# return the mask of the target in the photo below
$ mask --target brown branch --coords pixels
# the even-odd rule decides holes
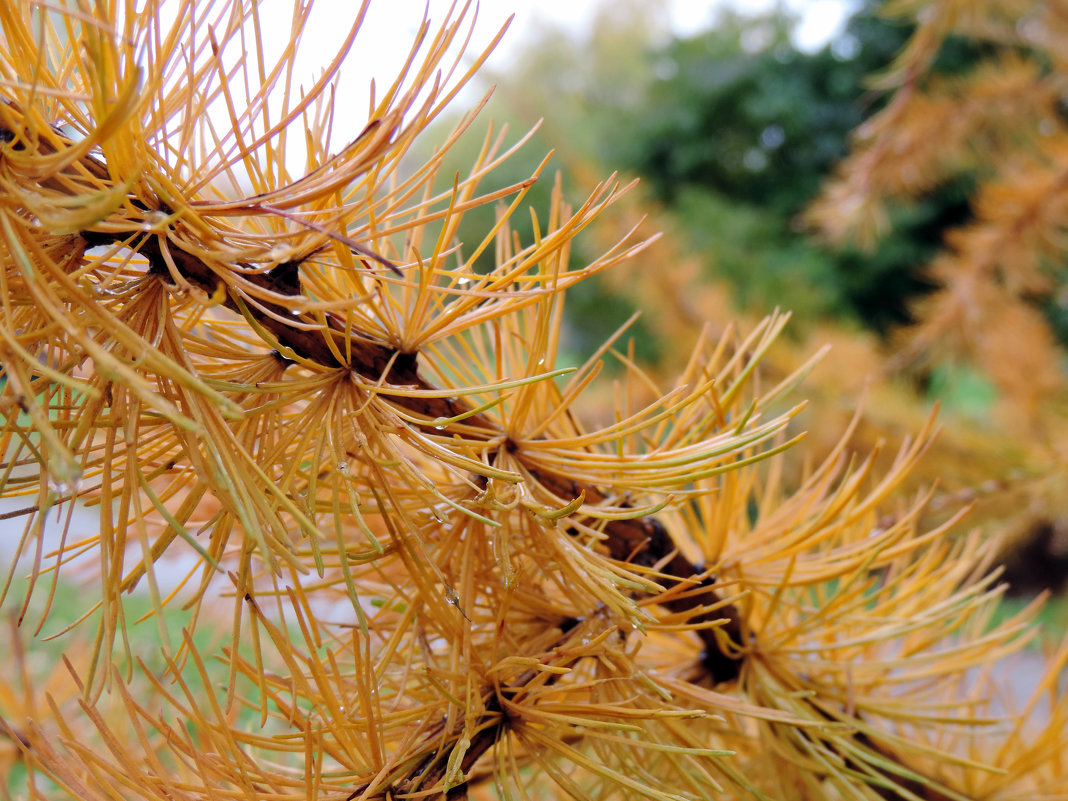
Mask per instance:
[[[504,684],[493,683],[483,690],[484,709],[460,763],[460,771],[465,778],[459,785],[439,791],[442,801],[456,801],[467,798],[469,774],[480,758],[499,742],[510,724],[503,697],[517,695],[535,679],[542,678],[545,686],[553,685],[563,675],[531,669],[524,671],[513,680]],[[463,723],[457,725],[447,735],[443,721],[422,738],[423,746],[415,751],[427,750],[425,754],[406,770],[403,777],[393,781],[370,798],[381,801],[403,795],[431,797],[433,787],[444,779],[452,751],[461,738]],[[576,636],[575,629],[581,622],[574,618],[565,618],[554,625],[561,633],[544,652],[553,658],[542,658],[543,664],[562,667],[576,660],[575,655],[568,650],[568,645]],[[348,796],[346,801],[353,801],[372,785],[364,784]],[[449,740],[445,745],[441,745],[443,739]]]
[[[437,389],[419,374],[416,354],[401,352],[386,343],[350,331],[345,345],[346,332],[338,319],[327,315],[325,328],[307,314],[294,315],[285,306],[260,300],[257,306],[245,304],[245,311],[281,344],[304,358],[327,367],[347,368],[370,380],[422,390]],[[680,581],[691,581],[702,572],[683,555],[664,526],[653,516],[609,521],[604,526],[609,554],[616,560],[650,568],[660,564],[659,572],[673,578],[660,581],[666,590]],[[399,396],[390,398],[391,403],[428,419],[421,427],[431,434],[434,420],[458,416],[470,410],[462,399]],[[300,296],[299,263],[286,262],[267,272],[240,272],[241,278],[259,288],[290,297]],[[216,293],[223,279],[198,258],[176,247],[168,247],[167,253],[181,277],[210,295]],[[695,630],[704,645],[703,663],[716,683],[736,678],[741,665],[736,657],[724,653],[712,628]],[[663,604],[673,612],[686,613],[703,606],[721,604],[712,577],[697,578],[693,588]],[[586,503],[597,504],[607,496],[597,487],[580,486],[564,477],[531,470],[542,486],[557,496],[574,499],[585,491]],[[738,609],[733,605],[720,605],[715,613],[698,613],[690,619],[696,624],[724,618],[728,621],[719,628],[740,646],[745,640]],[[153,235],[137,246],[137,251],[149,261],[150,271],[163,276],[170,274],[160,237]],[[486,440],[506,438],[503,431],[489,417],[477,413],[464,419],[465,427],[483,432]],[[116,235],[85,232],[82,237],[94,244],[114,244]],[[222,305],[238,313],[243,313],[234,293],[227,291]],[[341,364],[333,353],[344,353],[347,347],[353,356],[349,364]],[[279,318],[320,326],[310,330],[287,323]],[[520,448],[512,454],[522,463],[524,457]]]
[[[246,304],[247,313],[282,344],[301,357],[328,367],[345,367],[370,380],[422,390],[438,389],[420,375],[417,355],[403,353],[388,345],[350,331],[348,348],[353,358],[347,365],[337,361],[333,351],[345,352],[345,331],[338,319],[327,315],[327,326],[310,330],[286,324],[280,317],[316,325],[310,315],[295,315],[278,303],[258,301],[262,308]],[[673,578],[660,581],[665,590],[679,581],[691,581],[702,572],[683,555],[660,521],[650,516],[607,522],[603,530],[608,536],[608,549],[612,559],[651,568],[659,564],[660,573]],[[470,410],[463,400],[444,397],[395,396],[389,402],[428,419],[421,425],[429,434],[435,419],[455,417]],[[300,296],[299,263],[287,262],[267,272],[241,272],[241,279],[272,293],[292,297]],[[695,629],[705,647],[702,661],[714,681],[727,681],[736,678],[741,665],[736,657],[724,654],[713,628]],[[213,296],[223,280],[199,258],[177,248],[168,248],[168,254],[181,277]],[[713,587],[717,580],[707,577],[697,580],[692,589],[663,603],[668,610],[683,613],[721,601]],[[531,470],[542,487],[563,498],[577,498],[585,491],[586,503],[595,504],[607,498],[599,488],[580,486],[562,476]],[[690,619],[695,625],[726,617],[720,629],[739,645],[744,642],[739,610],[732,604],[721,605],[717,611],[698,613]],[[166,277],[170,272],[158,235],[147,238],[136,248],[154,272]],[[483,414],[473,414],[464,421],[466,427],[484,431],[486,440],[505,438],[502,429]],[[81,236],[97,244],[113,244],[115,235],[86,232]],[[232,292],[225,292],[224,307],[241,314],[241,308]],[[522,463],[522,450],[513,454]]]
[[[346,368],[369,380],[421,390],[437,389],[419,374],[417,353],[403,353],[388,343],[346,327],[336,316],[315,317],[307,313],[294,314],[290,308],[262,297],[251,303],[239,299],[241,282],[282,297],[301,297],[299,262],[285,262],[268,271],[256,271],[245,265],[225,265],[230,274],[225,276],[165,236],[150,234],[129,246],[149,262],[149,271],[165,281],[173,280],[171,264],[183,281],[214,297],[222,289],[224,306],[233,312],[249,316],[283,347],[300,357],[328,368]],[[683,555],[664,526],[654,517],[608,521],[603,528],[611,558],[645,567],[659,566],[659,572],[672,578],[660,580],[666,590],[683,580],[695,586],[663,604],[674,612],[686,612],[720,602],[711,576],[693,580],[702,572]],[[471,409],[461,399],[400,396],[389,399],[391,403],[428,421],[420,426],[430,432],[433,420],[463,415]],[[51,191],[71,192],[89,177],[96,184],[110,179],[106,164],[89,154],[44,182]],[[740,663],[723,652],[712,629],[704,628],[696,631],[704,646],[703,662],[715,682],[736,679]],[[536,476],[547,490],[559,496],[575,498],[585,491],[587,504],[605,500],[605,493],[596,487],[579,486],[565,477],[543,474]],[[714,614],[699,613],[690,618],[695,624],[725,617],[730,621],[720,629],[738,644],[745,643],[738,608],[726,604]],[[52,143],[38,138],[31,143],[20,130],[0,124],[0,142],[20,151],[31,145],[43,154],[54,154],[59,149]],[[487,415],[476,414],[465,417],[464,428],[473,435],[505,441],[504,432]],[[111,245],[127,242],[129,233],[86,230],[80,234],[88,246]],[[132,194],[128,200],[135,208],[168,210],[156,199],[150,205]],[[349,363],[341,363],[336,354],[351,354]],[[52,136],[65,141],[63,134],[53,129]],[[514,454],[522,462],[522,450]]]
[[[281,344],[306,359],[322,365],[349,369],[370,380],[427,391],[437,389],[419,374],[416,354],[400,352],[390,345],[350,331],[347,346],[345,329],[335,317],[326,316],[327,325],[310,330],[285,323],[279,317],[307,324],[317,323],[308,314],[294,315],[285,306],[259,300],[260,307],[245,304],[246,312]],[[604,527],[611,558],[650,568],[667,560],[658,571],[680,581],[690,581],[701,572],[681,552],[663,525],[652,516],[610,521]],[[428,420],[419,426],[431,433],[433,420],[458,416],[470,410],[462,399],[398,396],[389,401]],[[696,629],[704,647],[703,663],[716,683],[736,678],[741,665],[736,658],[723,652],[712,628]],[[168,255],[183,278],[209,294],[215,294],[222,280],[202,260],[178,248],[168,248]],[[242,272],[241,278],[258,287],[282,295],[295,296],[300,294],[298,266],[290,261],[267,273]],[[694,589],[664,603],[672,612],[689,612],[701,606],[721,603],[710,576],[698,580]],[[587,503],[595,504],[606,497],[597,487],[580,486],[561,476],[531,471],[548,491],[566,498],[575,498],[585,491]],[[720,628],[738,644],[745,642],[738,608],[726,604],[713,613],[699,613],[690,620],[697,624],[724,617],[729,621]],[[137,251],[149,261],[151,270],[165,276],[169,273],[159,237],[152,236],[139,245]],[[488,417],[477,413],[464,419],[465,428],[483,431],[486,439],[504,439],[504,432]],[[234,293],[227,291],[223,306],[241,314],[241,310]],[[334,352],[344,353],[347,347],[352,356],[350,364],[339,364]],[[86,241],[100,240],[101,235],[85,232]],[[660,582],[666,589],[676,584],[675,580],[665,579]],[[522,463],[522,450],[513,454]]]
[[[456,801],[467,797],[467,775],[481,757],[498,743],[508,724],[508,716],[502,705],[501,692],[517,692],[540,674],[537,670],[527,670],[512,682],[500,687],[492,686],[486,689],[487,696],[479,723],[460,762],[460,772],[466,778],[459,784],[440,793],[445,801]],[[451,752],[461,737],[459,727],[447,735],[450,742],[444,746],[439,745],[445,733],[445,723],[441,722],[423,738],[424,747],[430,751],[405,772],[404,778],[396,780],[371,798],[386,799],[399,795],[413,794],[425,788],[432,788],[445,778]],[[562,632],[552,649],[563,648],[574,626],[565,622],[561,627]],[[346,801],[352,801],[368,790],[370,784],[364,784],[349,795]],[[558,673],[545,678],[548,683],[555,682]]]
[[[245,265],[227,266],[232,274],[225,279],[203,261],[160,235],[148,235],[131,248],[147,259],[150,271],[165,281],[172,277],[168,259],[182,280],[212,296],[223,289],[223,306],[236,313],[248,315],[286,349],[324,367],[352,370],[366,379],[423,390],[437,389],[419,374],[417,354],[400,352],[392,345],[344,327],[336,317],[316,318],[306,313],[295,314],[285,305],[260,298],[253,304],[238,302],[240,281],[282,297],[302,297],[298,261],[285,262],[266,272],[255,272]],[[719,630],[741,647],[747,639],[737,606],[721,603],[713,576],[702,576],[702,571],[684,556],[663,524],[653,516],[629,519],[607,521],[604,526],[608,555],[617,561],[658,570],[665,591],[684,583],[691,585],[662,603],[674,613],[688,613],[706,606],[717,606],[716,612],[700,611],[689,617],[694,625],[726,617]],[[459,766],[464,777],[499,740],[509,723],[499,692],[517,691],[536,676],[529,670],[507,686],[488,689],[484,712]],[[374,797],[383,799],[393,790],[407,793],[433,787],[445,778],[449,752],[461,736],[456,732],[449,746],[439,747],[444,730],[443,722],[423,740],[431,750],[406,772],[406,777]],[[396,396],[389,402],[428,420],[419,426],[430,432],[434,419],[455,417],[471,409],[459,399]],[[714,683],[736,679],[742,664],[738,657],[724,652],[712,627],[695,630],[704,645],[703,665]],[[76,165],[38,183],[48,190],[70,192],[88,176],[97,181],[109,180],[106,166],[98,159],[87,155]],[[579,485],[563,476],[528,470],[547,491],[564,499],[585,493],[586,503],[597,504],[607,498],[600,488]],[[488,440],[498,439],[511,447],[502,430],[486,415],[476,414],[464,418],[465,429]],[[904,775],[890,780],[908,794],[931,801],[948,801],[939,789]],[[88,245],[113,245],[127,240],[120,232],[83,231],[81,235]],[[898,761],[863,733],[855,735],[856,743],[888,761]],[[11,129],[0,124],[0,143],[21,151],[25,141]],[[467,780],[440,793],[445,801],[458,801],[467,797]],[[26,750],[30,743],[16,730],[6,726],[6,733]],[[876,786],[874,791],[889,801],[903,796],[892,789]],[[45,140],[32,143],[44,154],[56,153],[57,148]],[[845,763],[859,773],[868,772],[854,757],[843,756]],[[352,354],[350,363],[341,363],[334,352]],[[130,203],[143,210],[150,207],[131,195]],[[574,626],[564,624],[561,644]],[[365,784],[347,798],[354,799],[368,788]],[[511,453],[523,463],[521,448]],[[390,263],[370,253],[377,262]]]

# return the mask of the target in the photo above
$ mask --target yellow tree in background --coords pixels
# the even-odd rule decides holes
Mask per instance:
[[[500,190],[481,185],[511,152],[491,128],[469,170],[439,176],[445,154],[474,118],[466,115],[426,161],[410,163],[412,144],[474,71],[460,60],[473,20],[469,5],[442,7],[440,22],[425,20],[399,77],[372,90],[364,126],[332,140],[337,83],[349,58],[358,58],[364,5],[346,20],[349,33],[320,76],[303,85],[294,64],[311,2],[102,2],[0,4],[0,416],[0,495],[16,504],[2,519],[16,554],[2,588],[14,628],[0,689],[4,792],[18,798],[266,799],[574,798],[887,800],[1064,798],[1068,700],[1059,684],[1068,644],[1040,665],[1035,685],[1007,692],[999,663],[1035,639],[1034,608],[1000,619],[995,542],[920,521],[931,494],[897,492],[934,434],[929,424],[901,443],[885,471],[849,448],[850,429],[836,433],[828,455],[791,476],[782,452],[803,446],[792,393],[803,370],[769,379],[761,368],[787,317],[701,335],[670,382],[640,369],[618,335],[579,365],[561,353],[562,307],[571,288],[655,243],[628,235],[588,261],[572,263],[570,245],[606,216],[626,188],[610,177],[572,208],[557,183],[547,208],[524,209],[527,191],[545,169]],[[607,358],[622,363],[609,415],[588,412]],[[456,237],[462,216],[487,203],[500,208],[494,223],[473,240]],[[263,31],[283,13],[295,33],[280,53],[267,46]],[[76,581],[77,619],[55,623],[58,599]],[[511,232],[516,212],[535,220],[529,242]],[[483,252],[493,255],[488,272],[472,268]]]
[[[973,365],[992,381],[999,401],[982,427],[987,432],[1011,438],[1004,460],[983,459],[994,485],[1013,488],[1001,516],[1023,541],[1037,537],[1063,561],[1066,520],[1064,444],[1068,438],[1064,338],[1052,324],[1068,309],[1065,227],[1068,223],[1068,131],[1064,104],[1068,82],[1068,5],[1062,2],[950,1],[940,2],[888,2],[881,13],[917,25],[907,46],[874,86],[890,93],[886,106],[855,132],[852,152],[807,215],[826,239],[870,244],[889,229],[889,209],[919,198],[941,184],[965,175],[974,182],[970,221],[946,233],[941,251],[929,265],[920,265],[937,289],[914,307],[915,324],[899,332],[890,368],[924,371],[938,365]],[[976,56],[967,71],[943,75],[936,69],[938,56],[949,41],[969,47]]]
[[[1068,135],[1063,106],[1068,80],[1068,6],[1060,2],[1031,2],[946,0],[942,2],[889,2],[880,11],[917,24],[906,49],[874,86],[892,92],[888,104],[856,131],[853,150],[809,215],[828,239],[869,244],[888,229],[888,205],[916,199],[954,177],[971,174],[975,179],[971,221],[946,235],[943,251],[928,268],[938,290],[917,307],[918,324],[906,332],[898,361],[964,359],[976,363],[992,377],[1006,403],[1006,418],[1021,424],[1019,431],[1044,432],[1063,422],[1064,356],[1039,305],[1051,299],[1064,306],[1065,227],[1068,222]],[[938,75],[933,64],[949,38],[963,39],[980,54],[964,74]]]

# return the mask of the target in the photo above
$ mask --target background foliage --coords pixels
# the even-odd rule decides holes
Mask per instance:
[[[1059,28],[1029,6],[1009,12],[993,2],[964,12],[951,2],[918,29],[915,8],[868,3],[857,10],[840,38],[816,52],[800,52],[789,37],[794,21],[781,14],[756,17],[725,12],[713,30],[686,40],[671,40],[658,30],[655,15],[636,8],[625,18],[606,9],[584,41],[571,41],[565,31],[548,31],[522,54],[516,72],[489,78],[500,87],[490,104],[494,117],[532,126],[543,116],[535,140],[556,149],[556,163],[572,181],[621,165],[644,179],[634,218],[647,212],[679,245],[671,258],[694,263],[674,265],[680,280],[665,277],[664,262],[650,260],[583,287],[572,308],[573,342],[587,350],[641,305],[636,354],[652,363],[669,361],[687,318],[691,335],[706,320],[789,307],[802,354],[834,341],[827,369],[817,370],[810,384],[815,418],[833,414],[840,398],[869,387],[860,436],[870,442],[909,430],[936,401],[945,429],[921,473],[940,482],[946,496],[979,503],[973,518],[1036,553],[1014,573],[1018,584],[1061,587],[1068,553],[1061,493],[1062,461],[1045,433],[1061,428],[1061,319],[1056,220],[1046,213],[1049,229],[1026,233],[1028,248],[1045,241],[1041,268],[1005,282],[1021,301],[988,292],[985,315],[932,311],[945,281],[944,247],[959,251],[961,233],[975,230],[977,209],[992,207],[980,192],[1008,148],[1031,165],[1017,183],[1033,181],[1034,191],[1058,191],[1025,143],[1037,141],[1054,149],[1061,112],[1054,99],[1062,78],[1049,51]],[[697,275],[724,294],[704,307],[674,290]],[[943,136],[970,113],[982,110],[970,134]],[[855,190],[870,175],[869,153],[882,154],[872,185]],[[820,194],[835,175],[853,194]],[[1005,275],[1022,275],[1014,258],[997,263]],[[942,106],[936,109],[919,88],[929,86]],[[904,81],[910,106],[891,92]],[[1045,24],[1049,32],[1039,41],[1033,34]],[[935,348],[917,348],[920,335]],[[937,324],[954,324],[952,336]],[[1000,208],[1015,208],[999,195]]]

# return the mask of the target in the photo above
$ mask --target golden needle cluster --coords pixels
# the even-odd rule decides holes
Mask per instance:
[[[372,91],[365,126],[333,141],[335,88],[347,61],[358,58],[365,7],[351,10],[351,31],[315,82],[302,86],[293,65],[312,2],[289,5],[292,44],[273,56],[263,33],[286,4],[236,0],[88,0],[59,4],[25,0],[0,5],[0,344],[1,495],[17,501],[2,530],[24,557],[3,584],[20,624],[0,701],[0,735],[33,798],[256,799],[546,798],[1061,799],[1068,705],[1055,682],[1068,650],[1053,655],[1043,683],[1017,716],[991,706],[999,674],[988,666],[1028,642],[1030,613],[993,625],[999,591],[988,542],[917,523],[927,496],[902,500],[893,491],[930,441],[930,427],[903,445],[887,476],[848,449],[848,430],[830,457],[801,476],[787,476],[778,454],[798,441],[790,395],[803,372],[767,386],[758,365],[787,321],[777,313],[750,331],[699,340],[683,372],[667,385],[635,365],[618,336],[581,364],[566,363],[560,346],[567,290],[644,247],[629,238],[587,264],[571,258],[570,246],[627,188],[611,177],[573,207],[557,183],[549,209],[527,210],[523,198],[546,164],[516,186],[482,188],[510,150],[492,128],[466,174],[439,175],[446,151],[475,119],[466,115],[424,163],[413,163],[412,145],[486,57],[460,61],[475,15],[467,4],[423,24],[400,76]],[[82,591],[84,618],[58,637],[65,656],[46,680],[31,670],[54,594],[89,562],[93,575]],[[595,422],[583,408],[608,358],[622,364],[613,415]],[[463,214],[488,203],[498,207],[497,222],[478,242],[456,239]],[[521,242],[508,224],[514,214],[533,215],[534,238]],[[90,533],[70,523],[75,506],[96,515]],[[155,624],[159,644],[141,653],[138,632]],[[135,598],[148,592],[150,612],[136,621]],[[488,273],[471,267],[484,252],[494,257]],[[292,154],[304,147],[307,167],[294,173]],[[184,564],[179,582],[164,580],[172,564]]]

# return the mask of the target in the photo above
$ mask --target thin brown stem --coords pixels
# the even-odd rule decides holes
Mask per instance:
[[[304,358],[327,367],[347,368],[367,379],[390,385],[430,391],[438,389],[419,374],[417,354],[400,352],[392,346],[352,330],[346,332],[339,320],[327,315],[327,324],[311,330],[284,322],[281,317],[305,324],[315,323],[309,315],[292,315],[286,307],[261,300],[257,306],[245,305],[243,309],[284,346]],[[681,581],[695,584],[683,594],[675,594],[663,604],[673,612],[684,613],[706,606],[717,606],[717,611],[696,613],[690,620],[695,624],[726,618],[720,630],[740,646],[745,640],[737,606],[722,603],[713,586],[716,579],[706,576],[694,579],[702,572],[681,553],[669,532],[657,518],[646,516],[606,522],[604,529],[608,551],[613,559],[657,570],[666,577],[659,582],[666,590]],[[461,398],[396,396],[390,402],[427,420],[417,425],[429,433],[437,433],[434,421],[466,414],[471,410]],[[741,664],[735,656],[724,653],[713,628],[699,628],[695,630],[704,645],[703,663],[715,682],[736,679]],[[289,262],[267,272],[241,272],[242,279],[272,293],[290,296],[300,295],[299,264]],[[222,279],[200,259],[174,246],[167,252],[182,278],[209,294],[217,294]],[[564,498],[577,498],[584,492],[587,503],[594,504],[604,500],[607,495],[597,487],[583,486],[561,476],[529,469],[541,485],[550,492]],[[148,237],[136,250],[149,261],[150,270],[165,276],[169,271],[159,237]],[[506,440],[504,431],[485,414],[472,414],[463,419],[466,430],[483,433],[486,440]],[[222,305],[241,314],[242,309],[234,293],[227,291]],[[349,364],[339,364],[334,352],[345,352],[347,346],[353,357]],[[108,235],[87,232],[82,235],[89,241],[103,244]],[[512,455],[523,464],[522,449],[516,449]]]
[[[419,372],[417,353],[404,352],[366,333],[345,326],[336,316],[314,317],[263,297],[263,293],[286,297],[301,297],[300,262],[285,262],[268,271],[257,271],[240,264],[223,266],[225,276],[170,238],[152,233],[129,246],[149,262],[149,271],[167,283],[177,278],[211,296],[222,297],[222,305],[236,313],[248,316],[284,349],[324,367],[350,370],[368,380],[420,390],[436,390]],[[716,613],[698,612],[689,619],[696,625],[714,619],[727,619],[720,631],[741,646],[745,642],[738,608],[723,604],[713,588],[716,579],[706,576],[695,578],[702,572],[683,555],[662,522],[651,516],[631,519],[607,521],[604,526],[607,549],[613,559],[648,568],[657,567],[665,590],[683,582],[695,585],[683,593],[675,593],[663,604],[673,612],[685,613],[706,606],[717,606]],[[390,402],[427,422],[417,424],[429,433],[437,420],[466,414],[471,410],[462,399],[419,396],[390,397]],[[703,662],[715,682],[736,679],[740,665],[737,658],[724,652],[713,629],[695,629],[704,646]],[[65,180],[50,179],[49,189],[70,192],[87,174],[95,182],[108,180],[107,166],[97,158],[88,156],[64,171]],[[564,477],[531,470],[545,489],[563,498],[576,498],[584,492],[587,504],[596,504],[607,497],[598,487],[580,486]],[[507,442],[505,434],[489,416],[475,413],[465,417],[463,424],[469,436]],[[80,234],[89,246],[127,243],[129,234],[89,229]],[[25,138],[14,130],[0,125],[0,139],[21,150],[27,146]],[[158,201],[129,196],[134,209],[166,208]],[[241,283],[258,289],[256,302],[242,300]],[[39,139],[32,144],[45,153],[54,153],[57,146]],[[342,363],[336,354],[350,354],[350,362]],[[520,448],[512,454],[522,463],[523,454]]]

